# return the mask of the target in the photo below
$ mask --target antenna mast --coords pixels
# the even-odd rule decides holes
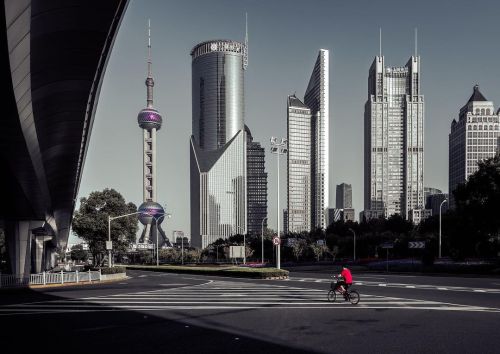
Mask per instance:
[[[153,91],[154,81],[152,75],[152,69],[151,48],[151,32],[150,19],[148,19],[148,57],[147,62],[148,68],[148,72],[146,80],[147,92],[147,107],[152,109],[153,105]]]
[[[418,53],[417,51],[418,47],[418,30],[419,29],[415,28],[415,58],[417,57]]]
[[[379,56],[382,57],[382,30],[380,26],[379,31]]]
[[[247,13],[245,13],[245,39],[244,50],[243,65],[243,69],[246,70],[248,66],[248,22]]]

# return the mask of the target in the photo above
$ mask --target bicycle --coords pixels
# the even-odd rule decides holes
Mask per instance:
[[[355,290],[346,290],[342,291],[338,285],[339,281],[340,281],[339,277],[333,276],[332,275],[332,279],[336,279],[336,282],[331,281],[331,288],[328,293],[327,298],[328,296],[328,301],[332,302],[336,302],[337,293],[343,296],[348,301],[352,304],[354,305],[358,304],[360,300],[360,296],[358,292]]]

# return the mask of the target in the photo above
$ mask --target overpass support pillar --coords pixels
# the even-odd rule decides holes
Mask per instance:
[[[34,269],[35,273],[40,273],[46,270],[46,262],[45,260],[47,256],[47,244],[46,242],[52,239],[52,236],[45,235],[41,236],[38,235],[34,236],[35,240],[35,260]]]
[[[6,223],[6,237],[11,269],[12,274],[21,277],[29,276],[31,272],[31,255],[32,233],[32,229],[43,226],[44,221],[32,221],[24,220],[22,221],[12,221]]]

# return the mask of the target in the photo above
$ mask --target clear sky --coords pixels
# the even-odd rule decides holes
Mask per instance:
[[[266,168],[269,175],[269,215],[270,227],[276,228],[276,157],[268,153],[270,135],[286,136],[286,96],[295,92],[302,99],[319,49],[330,49],[330,206],[335,202],[335,185],[343,182],[352,184],[354,206],[357,214],[363,207],[363,116],[367,93],[368,70],[379,49],[379,27],[383,34],[383,54],[388,66],[403,66],[414,52],[414,27],[418,28],[418,50],[421,57],[422,89],[425,99],[425,185],[447,190],[448,180],[448,135],[451,122],[472,93],[473,85],[477,83],[487,99],[494,101],[496,108],[500,100],[500,28],[498,24],[500,0],[459,1],[443,0],[396,1],[372,0],[301,0],[183,0],[173,1],[151,0],[132,0],[126,12],[113,49],[104,78],[78,198],[86,196],[92,191],[111,187],[117,189],[126,199],[139,205],[142,201],[142,133],[137,124],[137,113],[146,105],[146,54],[147,18],[152,19],[153,75],[155,79],[155,107],[163,114],[164,124],[157,137],[158,165],[158,200],[173,215],[164,226],[170,238],[172,229],[190,233],[189,206],[189,139],[191,132],[191,64],[190,51],[197,43],[212,39],[244,40],[245,11],[249,20],[249,67],[245,74],[246,106],[246,121],[255,139],[266,147]],[[280,208],[286,207],[286,165],[283,160],[280,177]]]

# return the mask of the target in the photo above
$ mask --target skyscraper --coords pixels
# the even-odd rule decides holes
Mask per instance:
[[[311,111],[311,188],[311,224],[312,228],[326,228],[325,215],[325,211],[329,203],[329,51],[324,49],[320,49],[311,77],[304,96],[304,103]]]
[[[254,142],[250,129],[245,124],[245,128],[247,139],[247,225],[249,234],[260,235],[263,227],[267,229],[267,219],[263,220],[267,217],[267,174],[265,171],[265,150],[259,142]]]
[[[352,188],[351,184],[350,184],[343,183],[336,186],[336,208],[342,209],[347,208],[352,208]]]
[[[159,231],[163,238],[163,242],[170,246],[170,242],[159,224],[164,220],[160,217],[164,212],[163,207],[156,202],[157,195],[156,182],[157,161],[156,152],[156,134],[162,125],[162,117],[158,111],[153,108],[153,94],[154,80],[152,76],[151,43],[150,28],[150,24],[148,21],[148,72],[145,84],[147,88],[147,107],[140,111],[137,118],[139,126],[143,129],[143,203],[139,206],[139,210],[145,213],[141,215],[140,220],[144,227],[143,231],[140,238],[140,243],[148,243],[152,242],[156,243],[156,232]],[[157,221],[158,223],[157,227],[152,227]],[[155,215],[158,219],[154,219]]]
[[[384,65],[384,56],[376,56],[369,71],[368,88],[368,99],[365,105],[365,154],[364,216],[368,219],[382,216],[387,217],[394,214],[398,214],[417,223],[428,215],[424,208],[424,98],[420,90],[420,56],[411,56],[405,67],[389,67]]]
[[[288,197],[288,209],[289,231],[294,232],[309,231],[315,228],[327,228],[325,215],[329,200],[329,142],[328,138],[329,132],[329,51],[321,48],[316,61],[305,93],[303,102],[294,95],[288,96],[287,103],[288,164],[288,179],[287,183]]]
[[[465,182],[469,176],[478,170],[478,162],[488,158],[494,157],[497,151],[500,132],[500,110],[495,114],[493,102],[486,99],[480,91],[478,85],[475,85],[471,96],[466,104],[461,108],[458,121],[454,119],[451,124],[451,131],[449,135],[449,186],[450,208],[454,208],[454,201],[453,192],[458,185]]]
[[[311,133],[311,110],[305,105],[294,95],[288,96],[287,105],[287,137],[288,141],[287,170],[288,232],[299,232],[311,230],[311,211],[312,207],[311,198],[311,144],[312,140]]]
[[[225,239],[234,234],[242,234],[247,232],[246,191],[247,187],[246,152],[246,133],[244,129],[244,73],[247,63],[247,45],[229,40],[213,40],[198,44],[191,50],[192,64],[192,135],[190,140],[191,200],[191,237],[193,246],[204,248],[219,238]]]

